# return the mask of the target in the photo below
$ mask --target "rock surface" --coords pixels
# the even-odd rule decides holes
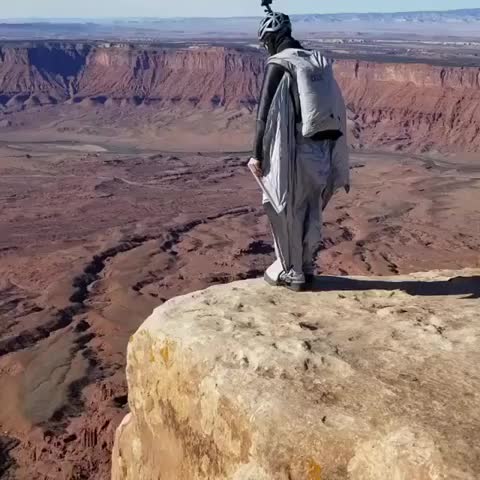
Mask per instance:
[[[294,294],[281,289],[272,289],[257,280],[231,284],[176,298],[155,311],[132,338],[128,350],[129,414],[118,429],[113,456],[112,476],[114,480],[184,479],[279,480],[405,480],[476,479],[480,470],[480,375],[477,367],[480,361],[480,270],[438,272],[391,278],[325,278],[318,281],[314,292]]]

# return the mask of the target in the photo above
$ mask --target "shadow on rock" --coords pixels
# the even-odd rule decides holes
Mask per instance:
[[[420,280],[416,281],[372,280],[357,279],[340,277],[331,277],[321,276],[316,278],[310,291],[350,291],[383,290],[392,291],[399,290],[413,296],[459,296],[466,295],[469,299],[480,298],[480,276],[466,277],[457,277],[443,281],[436,281]]]

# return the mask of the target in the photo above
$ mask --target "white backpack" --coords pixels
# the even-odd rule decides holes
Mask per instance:
[[[345,135],[342,118],[345,114],[345,105],[333,73],[332,64],[320,52],[297,49],[287,49],[269,58],[268,63],[280,65],[290,73],[297,87],[302,120],[302,136],[309,138],[320,132],[330,130],[339,130]]]

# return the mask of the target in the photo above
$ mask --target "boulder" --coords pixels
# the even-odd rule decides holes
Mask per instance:
[[[414,480],[478,480],[480,462],[480,269],[457,272],[434,272],[394,278],[320,278],[312,292],[297,294],[269,287],[258,279],[216,287],[171,300],[156,310],[132,338],[128,347],[129,414],[118,428],[113,455],[112,480]]]

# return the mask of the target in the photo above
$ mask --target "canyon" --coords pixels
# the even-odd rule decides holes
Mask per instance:
[[[71,108],[68,115],[73,123],[80,117],[97,127],[120,127],[128,109],[137,128],[146,127],[150,136],[140,133],[147,144],[155,144],[155,137],[160,138],[164,147],[164,126],[188,134],[196,132],[195,123],[189,129],[188,120],[197,114],[205,115],[214,132],[202,131],[202,136],[208,135],[210,143],[215,144],[219,122],[224,129],[235,128],[239,135],[234,148],[247,147],[252,125],[251,119],[260,90],[265,56],[252,48],[234,49],[221,47],[199,48],[160,48],[115,44],[53,44],[5,46],[0,48],[0,107],[4,112],[0,139],[19,126],[24,130],[43,128],[69,105],[85,108]],[[346,59],[340,59],[335,62],[336,75],[347,100],[352,126],[351,144],[355,148],[369,148],[426,153],[478,152],[480,146],[480,67],[442,66],[414,63],[395,63]],[[66,137],[74,138],[74,127]]]
[[[125,351],[130,337],[155,308],[176,296],[216,285],[260,276],[273,257],[268,223],[264,216],[257,187],[246,168],[265,59],[261,51],[250,47],[188,46],[94,42],[21,42],[3,42],[0,51],[0,403],[0,475],[4,479],[108,479],[115,429],[129,409],[125,373]],[[323,248],[318,267],[330,275],[393,275],[438,269],[480,268],[480,137],[480,66],[463,66],[461,59],[444,65],[394,58],[337,58],[334,64],[348,104],[353,186],[351,195],[339,194],[326,212]]]

